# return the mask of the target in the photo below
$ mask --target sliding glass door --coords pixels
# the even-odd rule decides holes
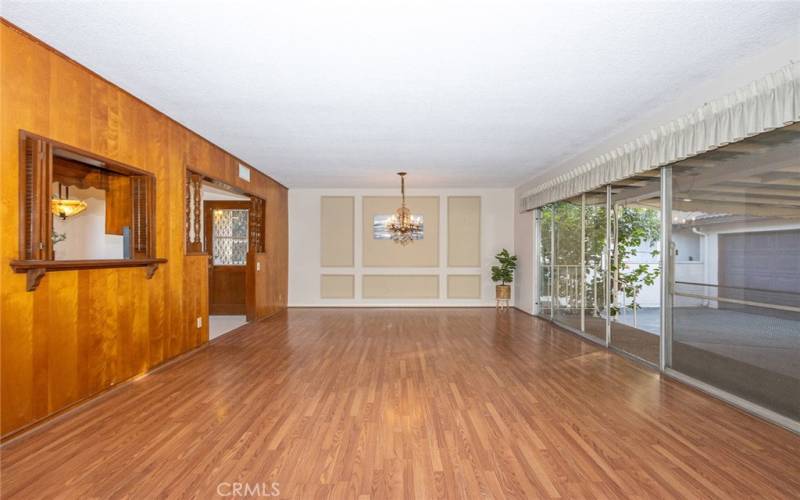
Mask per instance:
[[[792,419],[800,421],[800,161],[800,130],[795,126],[760,135],[734,145],[675,164],[672,170],[672,240],[675,248],[673,259],[671,368]]]
[[[628,354],[653,364],[658,364],[660,355],[661,281],[661,233],[660,184],[660,171],[656,170],[615,188],[612,195],[610,287],[611,302],[610,345]]]
[[[587,335],[605,344],[606,340],[608,260],[606,248],[607,236],[607,189],[603,187],[594,192],[586,193],[572,199],[548,205],[540,209],[539,239],[539,314],[581,334]]]

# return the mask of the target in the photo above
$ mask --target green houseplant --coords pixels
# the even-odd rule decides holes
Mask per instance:
[[[510,299],[511,293],[509,283],[513,283],[513,275],[517,265],[517,256],[510,254],[508,250],[504,248],[494,257],[498,261],[498,265],[494,265],[491,269],[493,282],[499,283],[496,287],[496,300],[506,300]]]

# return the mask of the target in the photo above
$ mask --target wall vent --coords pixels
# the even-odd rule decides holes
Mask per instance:
[[[242,164],[239,164],[238,173],[239,171],[239,178],[240,178],[248,182],[250,182],[250,168]]]

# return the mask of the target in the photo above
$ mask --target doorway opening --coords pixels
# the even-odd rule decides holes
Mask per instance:
[[[208,327],[210,340],[229,332],[259,317],[264,297],[266,253],[264,239],[265,203],[263,199],[243,192],[222,182],[187,171],[186,204],[186,247],[189,255],[202,255],[207,259],[208,291]]]
[[[204,181],[201,190],[203,221],[203,235],[204,247],[208,256],[209,338],[213,339],[246,323],[246,279],[249,239],[249,215],[251,202],[249,197],[224,190]]]

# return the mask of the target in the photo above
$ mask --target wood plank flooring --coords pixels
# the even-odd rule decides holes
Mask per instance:
[[[125,386],[2,447],[2,498],[212,498],[232,491],[233,483],[249,483],[251,495],[276,482],[282,498],[612,498],[617,497],[662,498],[797,498],[800,491],[800,437],[759,420],[645,368],[517,311],[498,313],[491,309],[293,309],[270,319],[245,326],[168,367]]]

